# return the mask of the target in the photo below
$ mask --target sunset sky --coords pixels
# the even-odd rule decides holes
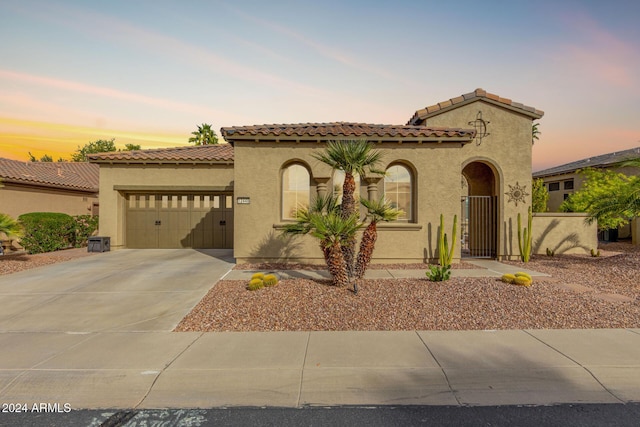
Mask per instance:
[[[533,169],[537,170],[594,155],[640,146],[640,0],[586,1],[358,1],[242,1],[111,1],[1,0],[0,13],[0,157],[28,160],[28,151],[39,157],[45,153],[66,158],[78,147],[96,139],[115,139],[119,148],[130,142],[149,148],[186,145],[191,132],[201,123],[211,123],[217,131],[223,126],[280,123],[343,121],[403,124],[419,109],[480,88],[546,112],[540,122],[541,138],[533,148]]]

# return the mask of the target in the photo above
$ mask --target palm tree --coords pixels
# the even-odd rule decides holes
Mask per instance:
[[[370,222],[363,234],[356,263],[355,274],[357,279],[362,279],[371,260],[377,238],[377,223],[381,221],[389,222],[395,220],[404,212],[393,207],[390,201],[384,199],[384,197],[377,201],[372,201],[361,197],[360,201],[367,209]]]
[[[372,144],[364,140],[340,140],[329,142],[323,153],[312,154],[316,159],[332,167],[345,173],[341,207],[341,214],[344,219],[359,214],[354,195],[356,186],[355,181],[355,175],[365,176],[367,174],[385,174],[375,168],[382,158],[382,152],[374,149]],[[355,247],[356,243],[355,235],[343,245],[343,252],[349,275],[353,277],[355,262]]]
[[[15,220],[8,215],[0,212],[0,235],[3,234],[8,238],[15,237],[20,237],[22,234],[22,228],[19,222]]]
[[[541,132],[538,127],[540,123],[536,123],[532,125],[532,144],[535,144],[535,141],[539,140],[539,135],[541,135]]]
[[[216,134],[215,130],[212,129],[212,125],[208,124],[203,124],[198,127],[197,131],[192,132],[193,137],[189,138],[189,142],[198,145],[209,145],[218,144],[218,138]]]
[[[320,240],[322,249],[326,260],[328,269],[332,277],[332,281],[335,286],[348,286],[349,282],[349,277],[346,262],[343,255],[342,245],[346,244],[362,225],[359,221],[357,215],[353,215],[347,218],[343,218],[341,214],[334,212],[324,214],[316,212],[309,215],[311,234]]]

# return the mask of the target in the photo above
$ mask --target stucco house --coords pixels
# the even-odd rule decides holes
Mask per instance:
[[[578,172],[584,168],[606,169],[629,175],[640,175],[640,169],[631,167],[619,167],[620,162],[640,157],[640,147],[630,149],[603,154],[583,159],[542,170],[533,173],[534,179],[542,179],[549,193],[549,198],[547,206],[548,210],[552,212],[557,211],[565,199],[575,192],[581,190],[585,177]],[[618,238],[628,238],[636,234],[635,242],[640,234],[640,223],[636,218],[634,222],[618,229]],[[603,238],[608,236],[608,231],[601,234]]]
[[[58,212],[74,215],[98,214],[99,167],[95,164],[87,163],[63,162],[26,162],[8,159],[0,157],[0,212],[7,214],[14,218],[25,213],[36,212]]]
[[[387,176],[359,176],[358,192],[361,196],[376,199],[383,195],[403,209],[406,214],[397,222],[379,225],[379,236],[374,255],[376,262],[421,262],[435,258],[440,214],[444,214],[446,227],[449,231],[455,214],[461,225],[461,244],[457,246],[455,257],[515,258],[518,254],[516,219],[519,213],[526,217],[531,198],[531,129],[533,120],[542,118],[544,112],[478,89],[472,92],[415,111],[403,126],[344,122],[234,126],[220,129],[227,144],[97,154],[89,156],[91,161],[100,165],[100,234],[111,237],[111,247],[148,248],[232,248],[238,262],[292,260],[321,263],[323,258],[317,243],[311,236],[282,239],[280,229],[291,219],[297,206],[306,204],[318,194],[339,190],[343,176],[312,157],[331,140],[367,139],[385,154],[381,166]]]

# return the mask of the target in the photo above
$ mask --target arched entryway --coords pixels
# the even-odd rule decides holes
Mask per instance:
[[[497,253],[497,221],[498,213],[497,196],[498,181],[497,174],[491,165],[482,161],[475,161],[466,165],[462,171],[461,236],[461,256],[469,258],[495,258]]]

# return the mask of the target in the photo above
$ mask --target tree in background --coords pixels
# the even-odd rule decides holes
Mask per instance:
[[[538,127],[539,127],[539,123],[534,123],[532,126],[532,144],[535,144],[536,141],[539,140],[539,136],[541,135],[541,132]]]
[[[589,222],[596,220],[600,229],[611,229],[627,224],[632,217],[640,215],[640,176],[629,176],[609,170],[603,170],[589,168],[579,171],[585,178],[582,189],[570,195],[560,207],[560,211],[567,212],[589,212]],[[622,163],[621,166],[640,166],[640,159]]]
[[[134,151],[141,150],[141,146],[137,144],[125,144],[125,148],[122,150],[117,150],[120,151]]]
[[[549,195],[547,188],[546,188],[542,179],[534,179],[532,182],[532,212],[546,212]]]
[[[198,127],[197,131],[192,132],[193,136],[189,138],[189,142],[198,145],[209,145],[218,144],[218,138],[216,134],[215,130],[212,129],[212,125],[208,124],[203,124]]]
[[[51,155],[45,154],[39,159],[37,159],[30,151],[29,154],[29,161],[34,162],[53,162],[53,159]],[[60,157],[57,161],[58,162],[62,162],[66,161],[64,159]]]
[[[87,162],[87,154],[92,154],[106,152],[116,152],[115,137],[110,140],[99,140],[91,142],[82,147],[78,147],[77,151],[71,155],[72,162]]]

